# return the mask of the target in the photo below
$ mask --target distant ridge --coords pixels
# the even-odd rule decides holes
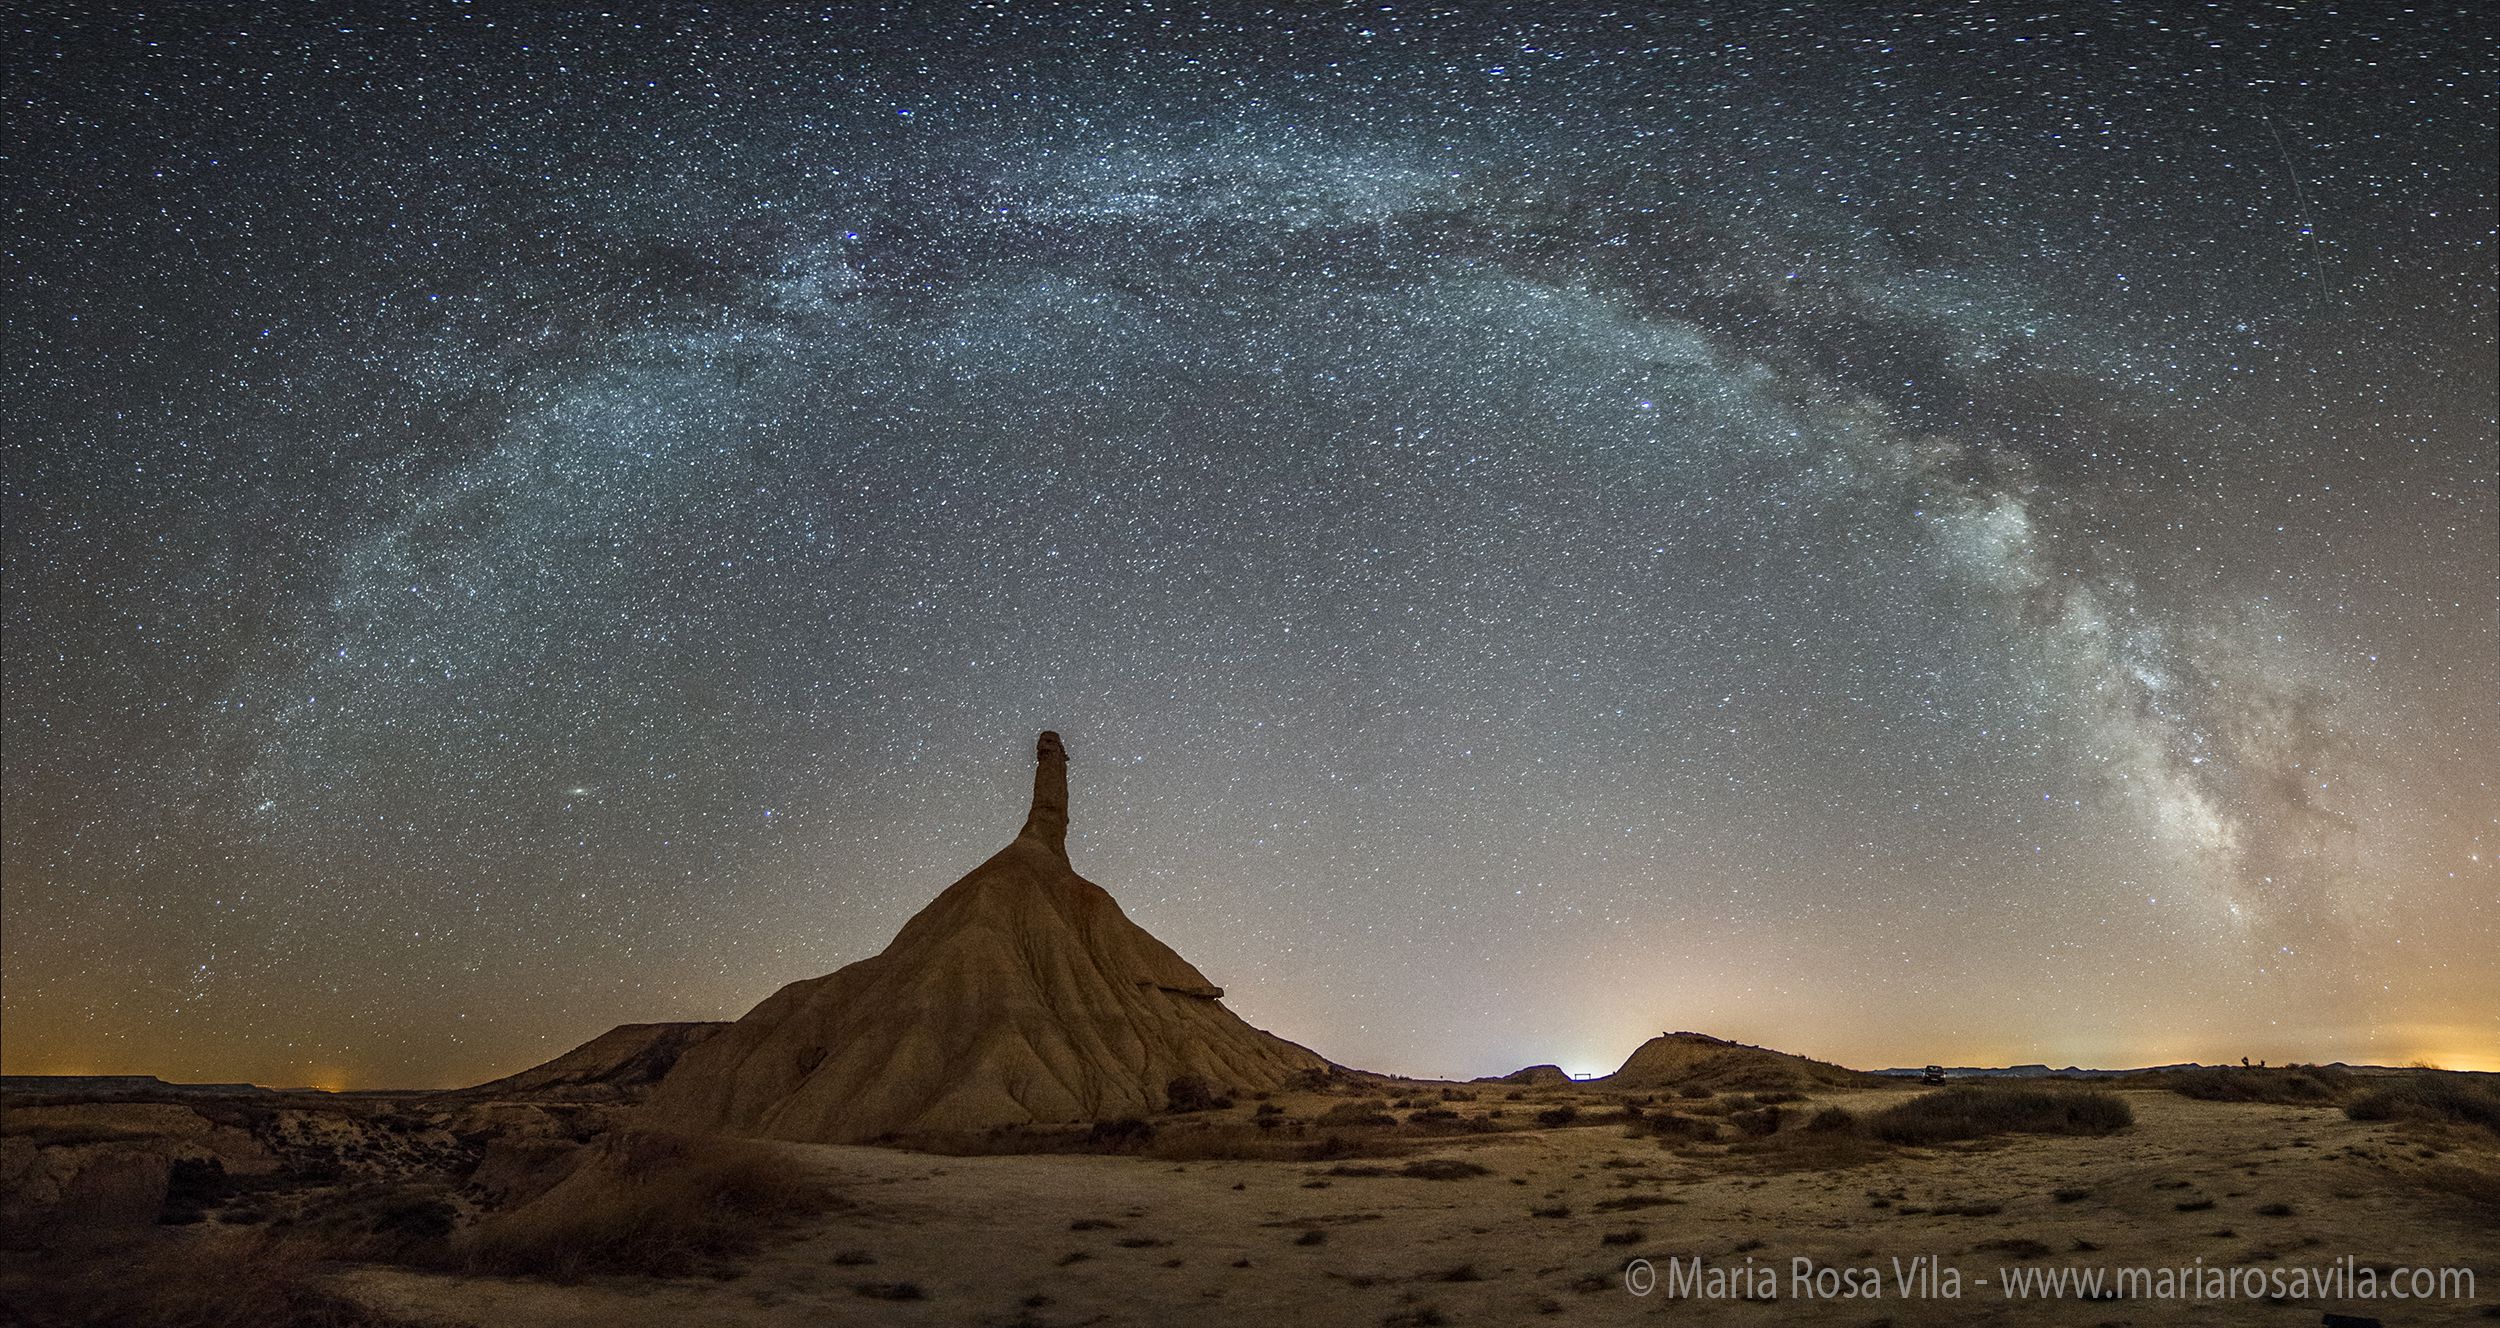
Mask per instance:
[[[2034,1078],[2043,1077],[2110,1078],[2201,1070],[2237,1070],[2251,1067],[2234,1064],[2211,1065],[2195,1062],[2117,1069],[2069,1067],[2054,1069],[2044,1064],[2027,1064],[1999,1067],[1950,1066],[1942,1069],[1947,1078]],[[2360,1074],[2392,1074],[2408,1072],[2408,1067],[2351,1064],[2338,1061],[2317,1067]],[[1889,1078],[1918,1078],[1925,1072],[1922,1068],[1893,1067],[1869,1072],[1874,1075]],[[2291,1068],[2288,1064],[2272,1068]]]
[[[151,1075],[0,1075],[0,1094],[63,1096],[98,1098],[141,1096],[188,1096],[217,1097],[274,1095],[280,1091],[249,1083],[172,1083]]]

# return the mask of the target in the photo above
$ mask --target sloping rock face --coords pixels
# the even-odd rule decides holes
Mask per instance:
[[[553,1059],[513,1075],[444,1095],[448,1097],[511,1100],[606,1102],[638,1100],[647,1095],[688,1050],[730,1026],[726,1021],[623,1024]]]
[[[1854,1087],[1881,1082],[1874,1076],[1821,1061],[1690,1032],[1675,1032],[1652,1038],[1637,1049],[1615,1073],[1585,1085],[1599,1089],[1652,1090],[1697,1086],[1719,1091],[1810,1090],[1819,1087]]]
[[[787,985],[725,1031],[688,1050],[639,1113],[639,1123],[665,1129],[713,1130],[784,1139],[843,1142],[1031,1123],[1098,1121],[1162,1110],[1173,1078],[1193,1074],[1219,1090],[1266,1091],[1331,1067],[1324,1057],[1248,1025],[1221,1003],[1222,989],[1125,915],[1106,891],[1076,874],[1066,855],[1067,757],[1055,732],[1039,739],[1033,808],[1017,839],[945,891],[906,924],[883,953],[828,975]]]
[[[1473,1082],[1540,1087],[1569,1086],[1574,1082],[1569,1074],[1554,1064],[1537,1064],[1517,1070],[1505,1075],[1480,1078]]]
[[[278,1169],[278,1158],[246,1129],[208,1119],[186,1104],[104,1102],[10,1108],[6,1134],[0,1134],[0,1248],[15,1248],[153,1226],[160,1218],[176,1164],[213,1167],[220,1175],[265,1175]]]

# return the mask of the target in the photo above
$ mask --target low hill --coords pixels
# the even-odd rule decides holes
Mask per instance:
[[[1472,1081],[1478,1083],[1541,1087],[1571,1085],[1574,1081],[1569,1074],[1554,1064],[1538,1064],[1525,1067],[1505,1075],[1485,1077]]]
[[[1651,1039],[1636,1050],[1615,1073],[1585,1084],[1600,1089],[1651,1091],[1695,1086],[1716,1091],[1810,1091],[1820,1088],[1860,1087],[1881,1082],[1876,1076],[1800,1056],[1690,1032],[1672,1032]]]

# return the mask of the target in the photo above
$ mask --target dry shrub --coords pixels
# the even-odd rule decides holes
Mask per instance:
[[[1202,1077],[1194,1074],[1182,1074],[1171,1078],[1166,1085],[1166,1112],[1177,1114],[1228,1109],[1234,1105],[1231,1097],[1220,1093]]]
[[[1653,1112],[1628,1125],[1626,1131],[1627,1136],[1646,1135],[1665,1140],[1711,1142],[1719,1138],[1720,1128],[1716,1122],[1668,1112]]]
[[[481,1222],[455,1241],[455,1251],[473,1272],[538,1275],[568,1281],[596,1271],[670,1277],[708,1270],[759,1248],[766,1238],[831,1200],[823,1184],[794,1175],[786,1157],[768,1146],[744,1140],[637,1132],[620,1134],[594,1149],[574,1173],[535,1200]]]
[[[1731,1113],[1728,1118],[1730,1124],[1742,1134],[1753,1137],[1767,1137],[1778,1132],[1786,1114],[1780,1106],[1766,1106],[1758,1108]]]
[[[1870,1117],[1868,1128],[1876,1138],[1896,1144],[1927,1145],[2005,1133],[2104,1135],[2133,1125],[2133,1111],[2124,1101],[2106,1092],[2017,1087],[1964,1085],[1935,1091],[1886,1108]]]
[[[2214,1067],[2168,1072],[2152,1077],[2152,1081],[2181,1095],[2200,1100],[2295,1105],[2329,1105],[2343,1101],[2353,1089],[2357,1079],[2347,1070],[2316,1066],[2291,1066],[2265,1069]]]
[[[569,1175],[578,1164],[582,1144],[563,1138],[497,1139],[489,1143],[467,1182],[468,1189],[491,1207],[502,1208],[524,1203],[537,1197]]]
[[[1835,1170],[1879,1160],[1891,1154],[1891,1146],[1873,1136],[1866,1123],[1849,1111],[1832,1106],[1806,1119],[1799,1128],[1778,1129],[1768,1135],[1743,1139],[1729,1146],[1728,1157],[1740,1160],[1747,1171]],[[1780,1109],[1769,1107],[1738,1115],[1735,1120],[1762,1113],[1775,1113]]]
[[[2368,1122],[2394,1121],[2474,1127],[2500,1137],[2500,1092],[2481,1076],[2426,1071],[2411,1073],[2374,1087],[2354,1098],[2345,1108],[2348,1118]]]
[[[323,1288],[319,1277],[322,1261],[334,1256],[315,1238],[264,1231],[195,1227],[89,1252],[84,1258],[47,1260],[42,1265],[11,1269],[0,1283],[0,1322],[145,1328],[395,1328],[404,1323]]]
[[[1490,1174],[1490,1170],[1482,1165],[1458,1159],[1425,1159],[1409,1163],[1398,1171],[1398,1175],[1408,1178],[1441,1181],[1463,1179]]]
[[[441,1186],[416,1183],[374,1182],[311,1194],[271,1224],[272,1232],[299,1237],[330,1259],[364,1262],[387,1262],[425,1265],[440,1262],[460,1214]]]

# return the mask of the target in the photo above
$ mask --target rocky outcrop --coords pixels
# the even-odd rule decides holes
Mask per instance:
[[[279,1158],[247,1129],[213,1121],[182,1104],[106,1103],[11,1108],[5,1134],[0,1136],[0,1244],[17,1245],[79,1238],[104,1232],[143,1229],[158,1222],[176,1163],[214,1167],[220,1175],[261,1175],[278,1169]]]
[[[1569,1074],[1554,1064],[1539,1064],[1522,1068],[1505,1075],[1482,1078],[1474,1082],[1533,1087],[1570,1086],[1574,1081]]]
[[[1635,1050],[1617,1072],[1585,1084],[1596,1089],[1650,1091],[1691,1086],[1720,1091],[1810,1090],[1821,1087],[1858,1087],[1880,1082],[1874,1076],[1821,1061],[1690,1032],[1672,1032],[1651,1039]]]
[[[1045,732],[1037,743],[1033,803],[1019,836],[915,915],[882,953],[826,976],[786,985],[725,1031],[688,1050],[638,1113],[640,1122],[657,1128],[722,1131],[785,1139],[845,1142],[1033,1123],[1097,1121],[1162,1110],[1173,1079],[1192,1075],[1219,1090],[1266,1091],[1330,1066],[1324,1057],[1248,1025],[1221,1003],[1222,989],[1128,917],[1104,889],[1076,874],[1067,856],[1067,756],[1057,734]]]
[[[622,1024],[555,1058],[513,1075],[446,1094],[448,1098],[580,1102],[638,1101],[647,1095],[687,1051],[730,1026],[726,1021]]]

